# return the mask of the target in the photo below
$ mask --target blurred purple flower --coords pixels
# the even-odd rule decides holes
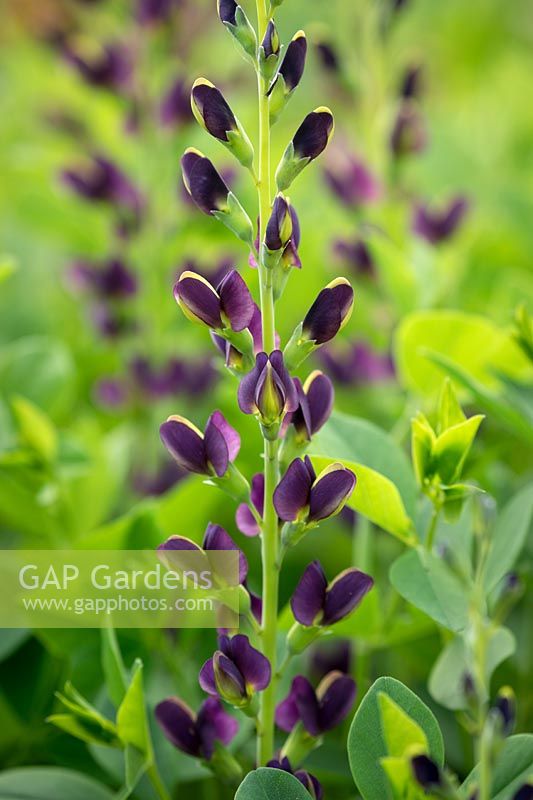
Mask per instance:
[[[381,196],[381,188],[377,180],[363,161],[350,153],[337,150],[329,164],[324,170],[324,174],[326,183],[335,196],[348,208],[355,208],[375,202]]]
[[[354,568],[349,568],[338,574],[332,582],[328,582],[320,562],[315,560],[305,570],[291,598],[290,604],[294,617],[300,624],[308,627],[313,626],[329,626],[335,624],[353,612],[373,586],[374,582],[370,576]]]
[[[210,760],[215,751],[217,741],[228,746],[237,733],[239,726],[237,720],[227,713],[218,699],[211,697],[204,701],[197,715],[182,701],[176,697],[172,697],[160,702],[155,709],[155,716],[158,723],[166,737],[174,746],[191,756],[203,759]]]
[[[224,635],[219,638],[219,648],[212,657],[206,661],[200,672],[199,679],[200,685],[204,691],[211,695],[220,697],[233,705],[240,707],[247,706],[255,693],[263,690],[269,685],[271,677],[271,667],[268,659],[251,645],[247,636],[239,634],[231,638]]]
[[[323,68],[329,72],[335,73],[339,73],[340,67],[338,55],[331,43],[324,40],[315,42],[315,47]]]
[[[173,83],[163,97],[160,107],[160,120],[163,125],[169,127],[173,126],[178,127],[187,124],[192,121],[193,117],[191,109],[190,96],[190,87],[185,80],[178,78]]]
[[[318,358],[337,383],[352,386],[390,380],[395,377],[394,363],[390,354],[381,354],[373,350],[370,346],[363,342],[357,342],[349,346],[348,350],[343,353],[336,351],[331,348],[324,348],[317,353]]]
[[[340,724],[349,713],[355,700],[356,692],[356,685],[352,678],[339,672],[330,672],[321,682],[315,692],[309,680],[303,676],[297,676],[293,681],[288,696],[276,707],[276,723],[280,729],[289,733],[300,720],[307,732],[314,737],[318,737]]]
[[[349,674],[351,672],[353,655],[351,642],[348,640],[337,640],[332,643],[316,645],[312,651],[310,661],[310,669],[312,673],[319,680],[329,673],[333,671]]]
[[[147,25],[168,22],[172,14],[174,8],[180,4],[181,0],[138,0],[137,11],[137,20],[143,25]]]
[[[100,302],[94,304],[91,308],[90,316],[93,324],[96,329],[103,337],[113,339],[126,334],[131,333],[137,329],[137,325],[134,319],[130,318],[122,309],[104,302]]]
[[[416,104],[411,100],[404,100],[400,107],[394,123],[390,138],[390,146],[393,154],[397,159],[407,155],[419,153],[423,151],[427,144],[427,133],[424,119]]]
[[[157,497],[164,494],[186,476],[186,472],[181,469],[174,461],[166,459],[153,474],[147,472],[136,470],[133,475],[133,486],[136,492],[141,495]]]
[[[314,800],[322,800],[323,794],[323,790],[317,778],[304,770],[298,770],[294,771],[287,757],[283,757],[281,761],[274,759],[268,762],[266,766],[275,769],[284,771],[295,776],[306,789]]]
[[[119,43],[111,43],[104,45],[95,54],[86,56],[69,43],[65,45],[64,53],[66,61],[75,68],[86,82],[94,86],[119,91],[127,87],[132,71],[132,59],[127,47]]]
[[[138,288],[137,277],[123,261],[117,258],[113,258],[100,263],[96,263],[85,260],[79,260],[74,262],[69,269],[67,275],[70,285],[77,290],[88,290],[103,298],[124,298],[134,295]]]
[[[402,97],[406,99],[415,98],[419,98],[422,90],[422,68],[419,64],[408,68],[403,76],[400,93]]]
[[[442,210],[432,210],[426,205],[417,205],[414,211],[412,225],[413,232],[433,244],[441,243],[451,237],[460,225],[468,209],[468,203],[465,197],[460,196],[453,199]]]
[[[94,395],[95,399],[98,404],[111,409],[119,408],[124,405],[128,398],[128,393],[127,388],[123,381],[117,378],[102,378],[95,386]]]
[[[349,265],[355,275],[362,276],[367,276],[371,278],[376,278],[376,266],[369,249],[367,245],[363,239],[358,238],[354,241],[349,241],[340,239],[334,242],[333,247],[333,252],[337,256],[344,262]]]

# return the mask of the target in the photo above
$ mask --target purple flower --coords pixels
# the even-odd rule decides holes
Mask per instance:
[[[65,57],[69,64],[75,67],[86,82],[94,86],[108,88],[112,90],[121,90],[127,85],[132,71],[132,60],[127,48],[122,45],[116,43],[104,45],[93,57],[86,57],[70,45],[65,46]]]
[[[321,349],[318,353],[318,357],[324,366],[333,377],[336,382],[349,386],[355,386],[390,380],[395,377],[394,361],[389,353],[382,354],[377,352],[364,342],[357,342],[350,345],[347,351],[343,353],[337,352],[329,347]]]
[[[117,258],[113,258],[99,265],[86,261],[77,261],[70,267],[68,277],[71,284],[77,289],[90,290],[102,298],[123,298],[128,297],[136,293],[138,286],[137,278],[130,268],[121,260]]]
[[[468,203],[465,197],[456,197],[446,207],[439,211],[431,210],[428,206],[420,205],[415,206],[412,225],[413,232],[433,244],[437,244],[446,240],[452,236],[461,223],[468,209]]]
[[[236,524],[241,533],[249,537],[254,537],[260,534],[260,526],[247,503],[241,503],[237,509],[236,516]],[[251,501],[259,516],[262,518],[264,509],[264,473],[258,473],[253,476],[251,483]]]
[[[181,700],[173,696],[161,702],[155,707],[155,717],[167,739],[176,747],[187,754],[202,759],[210,760],[214,753],[217,740],[223,745],[229,745],[238,731],[239,725],[237,721],[225,711],[220,701],[216,698],[211,697],[205,700],[197,715]]]
[[[318,345],[324,344],[334,338],[337,334],[348,322],[352,314],[354,299],[354,293],[349,281],[345,278],[339,277],[330,282],[319,294],[307,313],[303,323],[302,333],[308,340],[313,341]]]
[[[240,437],[236,430],[229,425],[220,411],[215,411],[209,418],[203,433],[187,419],[179,416],[171,416],[160,428],[161,439],[165,447],[180,466],[190,472],[221,477],[226,474],[229,464],[235,460],[240,448]]]
[[[295,386],[284,364],[283,355],[280,350],[275,350],[269,356],[264,352],[259,353],[256,358],[256,364],[252,371],[241,380],[238,392],[238,401],[241,411],[246,414],[255,414],[265,426],[276,424],[287,412],[293,411],[297,408],[298,400]]]
[[[374,582],[370,576],[354,568],[346,569],[328,584],[324,571],[319,561],[313,561],[305,570],[293,594],[290,602],[294,617],[302,625],[307,627],[316,626],[330,626],[343,619],[354,611],[372,587]]]
[[[201,125],[214,137],[224,142],[229,142],[228,133],[237,130],[237,124],[234,114],[220,91],[212,83],[201,77],[193,85],[191,93],[191,102],[194,114]]]
[[[200,687],[210,695],[217,696],[237,707],[243,707],[248,706],[255,693],[263,690],[269,685],[271,677],[271,667],[268,659],[251,645],[247,636],[239,634],[231,638],[223,635],[219,639],[219,648],[212,657],[202,667],[199,677]]]
[[[427,142],[427,135],[422,115],[413,101],[404,101],[400,107],[399,111],[395,120],[390,139],[390,144],[393,154],[398,158],[406,155],[418,153],[425,149]]]
[[[515,726],[516,718],[516,699],[513,690],[509,687],[503,687],[499,692],[490,710],[490,715],[499,722],[499,727],[503,736],[507,737],[512,733]]]
[[[117,378],[103,378],[96,384],[94,392],[96,401],[100,405],[110,408],[119,408],[125,404],[128,398],[128,394],[127,389],[123,382]]]
[[[290,212],[290,203],[282,194],[278,194],[273,203],[271,215],[266,225],[265,238],[265,245],[268,250],[272,252],[276,252],[285,248],[291,240],[292,232],[292,216]]]
[[[331,380],[321,372],[317,370],[309,375],[303,386],[298,378],[293,379],[297,389],[299,403],[298,407],[292,414],[289,421],[295,427],[299,440],[304,441],[310,441],[312,436],[320,430],[329,418],[332,410],[334,399],[334,389]]]
[[[138,0],[137,13],[137,19],[141,25],[145,25],[156,24],[162,22],[166,22],[170,19],[174,6],[178,5],[181,0]]]
[[[246,579],[248,572],[248,563],[244,554],[238,547],[225,529],[218,525],[209,523],[204,534],[203,542],[201,546],[197,544],[187,537],[173,535],[157,548],[160,551],[193,551],[199,553],[213,551],[236,551],[239,555],[239,583],[243,583]]]
[[[301,238],[301,233],[299,221],[296,211],[293,205],[286,199],[291,220],[291,231],[290,238],[283,251],[281,258],[281,264],[284,270],[288,270],[292,267],[301,268],[302,264],[299,255],[298,250]],[[258,267],[257,261],[253,252],[249,255],[249,265],[254,268]],[[259,249],[259,231],[255,241],[256,250]],[[269,222],[269,225],[272,219],[272,215]],[[273,235],[273,231],[269,236]]]
[[[304,71],[307,51],[307,41],[304,31],[300,30],[293,37],[287,48],[286,52],[277,74],[276,80],[269,90],[269,94],[273,91],[276,81],[282,76],[284,83],[284,94],[289,95],[293,92],[300,82]]]
[[[178,77],[171,85],[162,99],[160,107],[160,119],[162,124],[169,127],[174,126],[178,127],[189,123],[192,119],[192,114],[190,100],[190,91],[186,82],[182,79]]]
[[[220,19],[228,31],[233,35],[249,58],[255,60],[256,59],[257,43],[255,32],[241,6],[236,3],[235,0],[218,0],[218,11]]]
[[[328,71],[336,74],[340,72],[340,66],[338,56],[332,44],[323,40],[315,42],[315,47],[321,63],[324,69]]]
[[[356,208],[374,202],[379,198],[381,191],[379,184],[364,162],[349,153],[338,152],[336,161],[324,169],[325,180],[328,186],[335,196],[348,208]]]
[[[278,727],[287,732],[291,731],[297,723],[301,721],[306,731],[313,737],[318,737],[335,727],[343,721],[350,711],[355,700],[356,692],[356,685],[352,678],[339,672],[330,672],[321,682],[315,692],[309,680],[303,676],[297,676],[293,681],[288,695],[276,708],[276,723]]]
[[[237,24],[236,19],[236,15],[237,9],[241,7],[233,0],[218,0],[218,11],[220,19],[223,23],[235,26]]]
[[[317,158],[325,149],[333,133],[334,123],[332,114],[330,110],[324,107],[320,107],[307,115],[295,134],[293,138],[292,143],[296,157],[311,161]]]
[[[152,473],[137,470],[134,474],[132,483],[136,492],[141,495],[151,497],[158,497],[164,494],[187,474],[173,461],[167,459]]]
[[[281,770],[293,775],[299,780],[309,793],[314,800],[322,800],[323,794],[322,788],[316,777],[304,770],[298,770],[294,771],[288,758],[284,757],[280,760],[274,759],[268,762],[266,766],[270,768]]]
[[[318,522],[336,514],[340,511],[349,498],[355,486],[356,480],[355,474],[339,463],[333,463],[323,470],[317,478],[310,459],[306,456],[304,460],[298,458],[293,460],[274,492],[274,504],[279,517],[285,521],[297,521],[309,524]]]
[[[340,239],[333,243],[333,252],[341,259],[350,266],[356,275],[372,278],[376,278],[376,266],[368,246],[363,239],[357,239],[352,242]]]
[[[419,98],[421,91],[422,69],[419,65],[408,68],[403,78],[401,88],[401,96],[406,99],[415,98]]]
[[[444,779],[440,768],[431,758],[423,754],[411,758],[411,766],[415,780],[425,791],[433,793],[440,789],[444,788]]]
[[[246,284],[238,272],[233,270],[226,274],[216,289],[202,276],[186,269],[180,276],[174,287],[174,297],[186,316],[193,321],[198,322],[216,330],[229,328],[237,332],[242,331],[250,325],[254,312],[254,302]]]
[[[265,60],[279,55],[280,49],[280,39],[274,21],[270,20],[267,26],[264,37],[261,43],[262,53],[262,58]]]
[[[133,332],[136,328],[136,324],[134,320],[130,318],[125,314],[123,309],[108,304],[104,302],[100,302],[93,305],[91,309],[91,320],[97,331],[104,337],[112,339]]]
[[[197,150],[189,148],[184,154],[181,160],[184,184],[196,205],[205,213],[210,215],[215,211],[221,211],[226,207],[229,190],[210,160]]]

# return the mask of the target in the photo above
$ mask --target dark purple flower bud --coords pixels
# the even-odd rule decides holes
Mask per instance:
[[[139,0],[137,10],[137,18],[140,24],[147,25],[167,22],[170,18],[174,7],[178,5],[181,0]]]
[[[237,721],[225,711],[219,700],[210,696],[202,705],[197,715],[182,701],[176,697],[172,697],[160,702],[155,709],[155,717],[167,739],[176,747],[187,754],[202,759],[210,760],[214,753],[217,740],[223,745],[229,745],[238,731],[239,726]]]
[[[356,685],[352,678],[339,672],[330,672],[321,682],[315,692],[309,680],[302,676],[298,676],[293,680],[289,694],[276,708],[276,725],[289,733],[300,720],[307,732],[314,737],[318,737],[340,724],[349,713],[355,700],[356,692]]]
[[[237,130],[237,124],[234,114],[220,91],[210,82],[203,78],[195,80],[191,93],[191,103],[194,115],[201,126],[205,128],[212,136],[224,142],[228,142],[228,132]]]
[[[198,545],[190,539],[186,537],[175,535],[171,536],[162,544],[158,548],[159,551],[190,551],[192,550],[200,552],[219,551],[236,551],[239,555],[239,583],[244,583],[248,573],[248,563],[244,554],[238,547],[225,529],[218,525],[209,523],[204,534],[203,542],[201,546]]]
[[[334,399],[334,389],[331,380],[321,372],[317,370],[309,375],[303,386],[297,378],[294,379],[297,389],[299,401],[299,406],[292,415],[290,421],[296,430],[298,437],[301,441],[309,441],[315,433],[319,431],[328,420],[332,410]]]
[[[401,106],[395,121],[391,135],[390,142],[391,149],[394,155],[398,158],[407,155],[421,152],[426,147],[427,141],[427,135],[423,118],[417,107],[412,101],[404,101]]]
[[[165,126],[174,126],[178,127],[189,123],[192,119],[190,96],[190,91],[185,81],[179,78],[170,87],[167,92],[163,97],[160,108],[160,117],[161,123]]]
[[[123,298],[128,297],[136,293],[138,286],[136,277],[123,261],[116,259],[111,259],[100,266],[86,261],[75,262],[69,270],[69,282],[77,289],[90,290],[102,298]]]
[[[433,792],[445,787],[444,778],[440,768],[431,758],[426,755],[422,754],[411,758],[411,766],[415,780],[426,792]]]
[[[414,212],[412,226],[413,232],[422,238],[433,244],[437,244],[450,238],[454,233],[461,223],[468,209],[468,203],[465,197],[457,197],[448,204],[448,206],[440,211],[432,210],[427,206],[417,205]]]
[[[319,680],[331,671],[335,671],[347,674],[351,672],[353,659],[352,646],[350,640],[337,640],[332,643],[316,645],[313,649],[310,660],[310,668],[312,673]]]
[[[226,208],[229,190],[210,160],[201,153],[193,148],[187,148],[181,160],[184,184],[196,205],[205,213],[209,215],[216,211],[222,211]]]
[[[203,433],[187,419],[179,416],[171,416],[160,428],[160,436],[165,447],[180,466],[190,472],[221,477],[226,474],[229,464],[235,460],[240,448],[240,438],[238,433],[229,425],[220,411],[215,411],[209,418]]]
[[[314,44],[323,68],[329,72],[336,73],[340,73],[340,66],[338,56],[331,43],[324,41],[319,41]]]
[[[274,492],[274,504],[279,517],[285,521],[300,521],[308,524],[318,522],[339,513],[349,498],[355,486],[356,480],[355,474],[339,463],[329,464],[317,478],[310,459],[306,456],[304,460],[298,458],[292,461]]]
[[[307,40],[304,31],[300,30],[293,37],[287,48],[282,62],[279,68],[277,81],[280,75],[284,81],[284,91],[285,95],[291,94],[300,82],[304,72],[307,50]],[[272,93],[272,86],[268,93]]]
[[[236,514],[236,524],[241,533],[249,537],[254,537],[260,534],[260,526],[250,508],[246,503],[242,503],[238,508]],[[258,515],[262,518],[264,509],[264,473],[257,473],[252,477],[250,499]]]
[[[391,380],[395,377],[395,371],[393,359],[389,353],[382,354],[375,351],[363,342],[356,342],[345,352],[337,352],[329,347],[324,348],[319,351],[318,356],[324,366],[332,376],[336,382],[350,386],[356,386]]]
[[[79,73],[86,82],[94,86],[118,91],[124,88],[128,83],[132,70],[132,60],[127,48],[119,44],[108,44],[100,48],[98,52],[85,55],[69,45],[65,47],[65,57],[68,62],[77,69]]]
[[[100,301],[91,308],[91,320],[97,331],[104,337],[112,339],[133,332],[136,328],[136,322],[126,314],[123,309]]]
[[[268,59],[279,54],[280,48],[280,40],[274,21],[270,19],[261,45],[265,59]]]
[[[135,490],[139,495],[151,497],[158,497],[164,494],[181,480],[185,477],[186,473],[172,460],[166,460],[153,472],[147,472],[138,470],[134,473],[132,483]]]
[[[239,5],[233,0],[218,0],[218,11],[220,19],[224,23],[232,25],[236,25],[236,13]]]
[[[421,92],[422,72],[422,68],[419,66],[409,67],[403,78],[400,93],[403,98],[407,99],[419,97]]]
[[[293,775],[299,780],[309,793],[314,800],[322,800],[323,794],[322,788],[318,780],[311,774],[304,770],[298,770],[294,771],[288,758],[284,756],[281,760],[275,759],[268,762],[266,766],[273,769],[281,770]]]
[[[343,619],[354,611],[373,586],[373,579],[368,575],[354,568],[347,569],[338,575],[332,582],[328,583],[320,562],[314,560],[305,570],[295,590],[290,602],[294,617],[300,624],[308,627],[315,626],[330,626]]]
[[[333,115],[327,107],[319,107],[307,115],[287,147],[276,171],[276,179],[278,190],[285,191],[301,171],[324,151],[333,133],[334,127]]]
[[[250,644],[248,637],[239,633],[231,639],[227,636],[221,636],[219,640],[219,648],[211,659],[204,664],[200,672],[199,679],[200,685],[204,691],[211,695],[220,697],[233,705],[240,707],[247,707],[256,692],[262,691],[269,685],[271,677],[271,667],[267,658]]]
[[[275,350],[269,356],[264,352],[257,354],[255,368],[241,380],[238,392],[238,401],[240,409],[243,413],[256,415],[265,426],[270,426],[280,421],[286,413],[293,411],[297,408],[298,400],[295,386],[284,364],[282,351]]]
[[[231,270],[223,279],[216,290],[202,275],[189,271],[183,272],[174,287],[174,297],[186,316],[191,320],[205,325],[213,329],[223,329],[230,328],[235,332],[243,331],[251,322],[254,311],[254,302],[246,284],[240,275],[236,270]]]
[[[506,737],[512,733],[516,722],[516,699],[513,690],[509,687],[503,687],[499,691],[494,703],[491,708],[490,712],[498,721],[502,735]]]
[[[290,203],[282,194],[278,194],[275,199],[272,208],[272,212],[266,227],[265,238],[265,243],[266,247],[269,251],[274,252],[284,249],[290,241],[292,234],[292,217],[290,211]]]
[[[246,243],[251,244],[253,240],[253,229],[250,219],[235,196],[229,189],[209,159],[199,151],[193,148],[187,148],[181,160],[184,185],[195,203],[204,213],[214,216],[222,222],[240,238]]]
[[[375,278],[377,273],[375,263],[367,244],[361,239],[356,239],[353,243],[345,240],[337,240],[333,246],[333,252],[349,266],[357,276],[366,276],[370,278]]]
[[[328,186],[336,197],[348,208],[355,208],[375,202],[380,196],[381,188],[378,182],[363,161],[348,153],[339,152],[333,163],[324,170],[325,179]]]
[[[513,796],[512,800],[533,800],[533,781],[528,781],[527,783],[522,785],[519,789]]]
[[[237,41],[249,58],[255,60],[256,56],[257,42],[255,32],[241,6],[236,3],[235,0],[218,0],[218,11],[220,19],[227,29]]]
[[[352,313],[354,301],[354,295],[352,287],[347,279],[341,277],[333,280],[320,292],[304,319],[302,331],[305,338],[316,343],[316,345],[321,345],[333,339],[337,334],[348,322]]]

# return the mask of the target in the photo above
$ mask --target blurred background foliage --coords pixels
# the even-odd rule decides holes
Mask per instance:
[[[152,548],[173,532],[199,539],[210,519],[234,531],[234,505],[195,478],[182,479],[164,459],[157,426],[170,413],[183,414],[202,426],[211,410],[220,407],[242,434],[241,469],[250,473],[260,469],[260,442],[255,423],[236,412],[236,384],[224,372],[204,331],[189,324],[176,307],[171,290],[176,275],[191,262],[208,275],[237,264],[257,295],[257,276],[231,235],[186,202],[179,173],[179,158],[186,145],[200,147],[234,181],[233,187],[253,219],[257,213],[254,187],[245,176],[238,177],[228,156],[196,126],[182,102],[171,125],[160,123],[161,99],[178,78],[186,90],[200,74],[219,85],[254,141],[257,132],[255,82],[217,19],[214,0],[182,0],[169,24],[140,25],[128,0],[4,0],[0,48],[0,321],[0,539],[4,547]],[[274,164],[305,113],[324,102],[334,110],[337,135],[325,160],[303,174],[290,194],[302,227],[302,272],[294,273],[278,309],[277,330],[287,338],[322,286],[339,273],[353,281],[357,307],[338,344],[315,362],[336,377],[338,409],[376,423],[407,448],[410,418],[418,408],[432,412],[440,379],[450,364],[432,365],[420,347],[452,360],[465,402],[489,415],[469,463],[469,476],[502,503],[532,475],[532,368],[512,336],[516,305],[533,308],[531,204],[533,200],[533,106],[531,102],[533,19],[528,0],[450,0],[446,3],[412,0],[394,15],[389,0],[286,0],[279,22],[284,41],[303,26],[312,44],[302,86],[274,128]],[[102,690],[96,631],[3,632],[0,642],[0,761],[4,767],[59,763],[114,782],[119,766],[43,724],[54,703],[53,693],[67,677],[93,698]],[[121,636],[127,659],[145,657],[150,702],[177,691],[193,703],[200,699],[195,675],[201,655],[208,656],[215,638],[191,630],[176,634],[137,631]],[[363,675],[394,674],[427,699],[426,678],[442,644],[431,622],[416,613],[398,634],[374,647],[356,638],[356,661]],[[104,155],[129,177],[142,199],[141,227],[130,235],[119,235],[110,205],[89,202],[70,192],[60,174],[96,153]],[[358,553],[358,523],[347,516],[310,535],[288,559],[281,583],[284,604],[307,561],[319,554],[328,572],[342,570]],[[64,55],[69,46],[88,52],[108,40],[125,45],[134,62],[134,77],[126,93],[86,84]],[[103,309],[101,298],[73,284],[71,263],[79,259],[101,262],[111,257],[126,262],[139,283],[136,293]],[[501,669],[520,698],[520,727],[533,725],[531,618],[531,590],[513,612],[519,653]],[[419,153],[392,159],[390,137],[399,110],[406,71],[421,66],[415,104],[428,141]],[[468,211],[454,233],[437,244],[413,233],[414,206],[420,202],[440,209],[459,194],[467,199]],[[345,203],[326,185],[325,168],[344,174],[347,153],[362,161],[379,186],[373,202]],[[316,757],[316,771],[340,798],[350,797],[344,752],[333,740]],[[470,763],[469,749],[451,715],[437,708],[453,766],[464,775]],[[174,751],[156,733],[164,773],[182,781],[201,779],[202,769]],[[399,544],[376,530],[372,571],[384,587]],[[252,562],[252,588],[259,589],[258,542],[239,539]],[[341,247],[358,240],[367,244],[370,268]],[[119,315],[119,332],[110,335],[101,319],[110,311]],[[531,543],[522,569],[531,589]],[[206,778],[201,785],[206,797],[215,797],[216,787]]]

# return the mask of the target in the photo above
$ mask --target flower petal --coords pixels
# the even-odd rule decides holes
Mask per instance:
[[[205,448],[207,461],[211,464],[215,472],[218,477],[223,477],[227,470],[229,463],[229,449],[225,437],[213,419],[213,415],[211,415],[205,429]]]
[[[194,202],[204,213],[209,214],[225,207],[229,190],[210,160],[201,153],[190,147],[184,154],[181,160],[184,183]]]
[[[322,625],[331,625],[349,615],[359,604],[372,587],[374,583],[373,579],[367,574],[356,569],[350,568],[339,574],[328,587],[325,596],[323,620]]]
[[[204,79],[198,79],[192,87],[191,98],[193,105],[200,117],[199,122],[203,120],[206,130],[214,137],[224,142],[228,141],[227,132],[236,130],[237,126],[234,114],[220,91],[213,85]]]
[[[239,273],[235,270],[231,270],[223,279],[218,287],[218,292],[220,296],[222,305],[222,310],[229,321],[232,329],[237,332],[241,331],[248,327],[252,321],[255,309],[255,304],[249,290],[247,285]]]
[[[319,561],[313,561],[305,570],[291,598],[290,603],[293,614],[297,621],[306,626],[313,626],[318,615],[322,612],[326,596],[327,580]]]
[[[322,732],[320,720],[320,710],[318,701],[314,690],[308,679],[302,676],[298,676],[293,680],[292,690],[294,694],[299,716],[305,729],[313,736],[319,736]]]
[[[170,418],[160,426],[160,436],[163,444],[180,466],[191,472],[202,474],[208,474],[208,468],[205,443],[200,432],[186,419],[175,416]]]
[[[219,695],[218,694],[214,675],[213,660],[212,657],[205,662],[200,671],[199,676],[199,683],[201,688],[210,695],[215,696]]]
[[[243,503],[238,506],[236,513],[236,524],[240,532],[249,537],[254,537],[260,535],[260,527],[256,521],[249,507],[246,503]]]
[[[257,408],[255,399],[255,395],[257,383],[260,376],[265,367],[269,357],[263,352],[259,352],[256,357],[256,363],[253,369],[241,380],[238,391],[238,401],[239,407],[243,413],[249,414],[253,414],[257,413]]]
[[[271,677],[271,668],[270,663],[264,655],[251,646],[248,637],[242,634],[238,634],[231,639],[231,657],[241,673],[247,685],[251,687],[256,691],[261,691],[269,685]]]
[[[283,731],[290,732],[299,721],[300,719],[299,711],[296,702],[295,683],[296,679],[292,683],[288,695],[277,705],[275,715],[276,725]]]
[[[218,698],[209,697],[202,705],[198,713],[197,720],[197,728],[200,739],[202,743],[202,750],[205,757],[209,760],[213,754],[215,747],[215,741],[219,741],[225,746],[229,745],[237,733],[239,728],[239,722],[227,712]]]
[[[270,356],[270,361],[272,365],[279,377],[283,386],[285,394],[285,411],[290,412],[295,411],[298,406],[298,397],[295,385],[284,363],[283,354],[280,350],[274,350]]]
[[[160,702],[155,709],[155,717],[165,736],[175,747],[192,756],[199,756],[201,743],[196,726],[196,718],[191,709],[182,701],[174,697]]]
[[[354,473],[339,464],[335,464],[321,473],[310,490],[309,521],[319,521],[327,518],[339,512],[353,491],[356,481]]]
[[[218,550],[222,551],[226,550],[239,552],[239,583],[243,583],[248,573],[248,563],[245,555],[238,547],[231,537],[224,528],[219,525],[209,523],[204,536],[203,547],[206,551]]]
[[[222,413],[218,409],[212,413],[208,423],[211,422],[220,432],[223,436],[227,446],[229,459],[232,463],[238,455],[240,449],[241,441],[239,433],[228,423]]]
[[[294,153],[297,158],[313,160],[319,156],[326,147],[332,134],[334,125],[333,121],[333,117],[329,109],[323,108],[319,108],[307,115],[296,132],[293,138]]]
[[[235,662],[221,651],[216,651],[213,657],[213,668],[217,690],[221,697],[231,703],[237,704],[246,697],[247,693],[246,683],[243,675]]]
[[[309,503],[312,480],[305,464],[301,459],[294,459],[289,466],[285,474],[276,488],[273,497],[274,505],[279,518],[285,521],[295,521],[299,514]]]
[[[322,290],[319,294],[309,310],[303,322],[303,331],[306,336],[320,345],[334,338],[343,325],[348,321],[353,305],[353,289],[346,279],[337,279]]]
[[[331,730],[344,720],[352,708],[356,694],[356,685],[354,680],[349,676],[338,673],[331,673],[322,680],[317,690],[317,696],[320,708],[319,712],[320,728],[322,732]]]
[[[211,328],[216,329],[223,327],[220,311],[221,301],[219,295],[207,280],[202,276],[187,269],[180,276],[174,287],[174,297],[188,318],[197,321],[203,322]]]
[[[319,431],[330,417],[333,406],[334,398],[334,390],[332,382],[326,375],[319,371],[314,371],[307,379],[304,385],[304,389],[307,397],[311,422],[311,434],[313,435]]]
[[[300,380],[297,378],[293,378],[298,397],[299,405],[289,418],[289,420],[294,426],[297,432],[306,439],[310,441],[312,434],[312,422],[308,399]]]

